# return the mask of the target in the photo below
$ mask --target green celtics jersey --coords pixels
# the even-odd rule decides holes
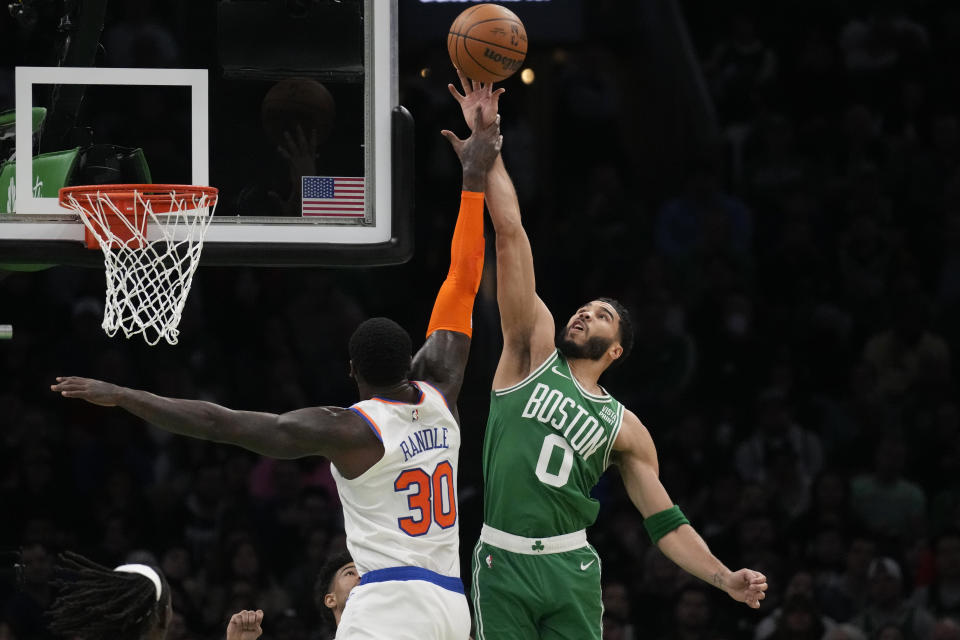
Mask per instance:
[[[608,465],[613,444],[621,426],[624,407],[610,395],[599,396],[588,393],[577,383],[563,355],[556,351],[524,380],[508,388],[493,391],[484,444],[483,465],[485,488],[484,522],[493,528],[524,537],[546,537],[565,534],[584,529],[595,521],[600,503],[588,495]]]

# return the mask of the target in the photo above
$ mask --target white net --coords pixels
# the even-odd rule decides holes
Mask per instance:
[[[114,336],[121,329],[127,338],[140,334],[150,346],[163,339],[173,346],[178,342],[178,325],[200,257],[204,238],[217,202],[216,190],[207,188],[206,192],[187,187],[182,194],[174,188],[161,192],[147,188],[124,192],[84,189],[62,195],[61,203],[79,214],[90,235],[95,238],[103,252],[106,275],[105,311],[102,327],[109,336]]]

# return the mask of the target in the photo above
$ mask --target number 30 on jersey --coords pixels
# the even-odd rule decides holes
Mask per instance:
[[[457,515],[452,466],[445,460],[438,464],[431,476],[421,468],[404,470],[394,481],[395,492],[410,491],[407,495],[407,503],[410,511],[418,511],[417,515],[398,518],[398,527],[410,536],[420,536],[426,534],[434,522],[443,529],[453,526],[456,522]]]

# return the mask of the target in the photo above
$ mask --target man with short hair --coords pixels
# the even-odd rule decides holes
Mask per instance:
[[[460,441],[456,404],[470,347],[472,305],[481,280],[483,259],[483,193],[487,173],[503,142],[496,119],[481,127],[478,113],[473,134],[465,142],[444,130],[463,166],[461,207],[451,247],[451,265],[432,312],[426,342],[412,359],[410,334],[388,318],[373,318],[361,324],[349,340],[350,367],[361,401],[350,407],[313,407],[277,414],[232,410],[209,402],[168,398],[91,379],[60,376],[51,390],[103,406],[118,406],[160,428],[178,434],[240,446],[275,459],[317,455],[327,457],[340,494],[348,549],[362,577],[344,608],[337,638],[387,638],[413,640],[467,638],[471,619],[460,576],[456,480]]]
[[[332,623],[333,628],[339,626],[340,622],[347,599],[352,590],[360,581],[360,576],[353,560],[346,551],[332,556],[323,564],[314,587],[314,602],[320,611],[323,618]]]

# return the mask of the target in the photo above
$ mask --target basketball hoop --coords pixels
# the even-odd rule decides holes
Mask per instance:
[[[217,203],[218,190],[214,187],[160,184],[117,184],[67,187],[59,190],[59,203],[79,215],[85,226],[85,244],[88,249],[102,249],[106,274],[106,295],[103,328],[111,338],[121,328],[127,339],[140,333],[148,344],[154,345],[162,339],[174,346],[178,341],[178,324],[199,260],[204,238]]]

